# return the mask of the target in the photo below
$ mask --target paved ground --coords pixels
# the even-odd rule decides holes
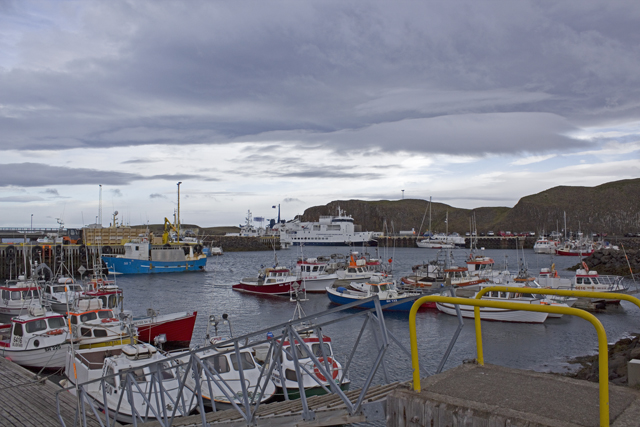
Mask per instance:
[[[458,420],[467,419],[470,423],[461,425],[474,425],[471,420],[509,419],[513,426],[526,425],[539,426],[574,426],[599,427],[599,384],[555,375],[513,369],[492,365],[465,364],[421,381],[423,391],[419,395],[410,390],[395,391],[389,399],[387,405],[389,425],[400,425],[403,420],[428,426],[434,417],[449,417],[446,412]],[[612,427],[640,426],[640,392],[634,389],[610,385],[610,421]],[[420,409],[420,400],[426,409]]]

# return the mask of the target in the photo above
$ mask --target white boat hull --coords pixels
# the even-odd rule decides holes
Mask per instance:
[[[488,320],[510,322],[533,323],[542,323],[548,318],[548,313],[517,310],[511,310],[499,308],[487,307],[480,307],[480,316],[481,320]],[[444,313],[455,316],[457,315],[455,305],[446,303],[436,303],[437,309]],[[474,306],[460,305],[461,315],[466,318],[474,318]],[[521,304],[529,304],[524,302]]]
[[[40,368],[53,369],[59,369],[64,367],[69,344],[67,342],[34,349],[21,349],[13,350],[9,348],[0,348],[0,354],[7,359],[19,365],[24,367],[40,369]]]
[[[326,275],[326,277],[308,278],[302,278],[301,282],[307,292],[314,293],[325,293],[327,287],[332,287],[337,279],[337,275],[333,274],[331,275]]]

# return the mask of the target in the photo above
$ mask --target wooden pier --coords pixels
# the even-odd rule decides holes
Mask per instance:
[[[0,357],[0,426],[15,427],[37,426],[48,427],[60,427],[61,425],[56,409],[56,400],[55,393],[61,389],[43,376],[36,378],[36,374],[12,362]],[[76,408],[76,398],[68,393],[60,393],[60,411],[66,426],[73,426]],[[87,426],[96,427],[100,425],[98,421],[90,415],[87,415]]]
[[[350,415],[344,403],[339,396],[331,394],[320,396],[314,396],[307,399],[309,407],[313,414],[313,419],[304,420],[301,399],[265,404],[261,405],[256,413],[255,426],[269,427],[274,426],[292,427],[297,426],[326,426],[368,422],[383,422],[386,418],[385,404],[387,395],[399,387],[408,388],[405,383],[392,383],[387,385],[374,386],[369,389],[363,401],[362,410],[358,414]],[[207,425],[213,426],[236,427],[246,427],[248,424],[240,414],[234,409],[208,413],[206,417]],[[202,418],[199,414],[187,417],[176,418],[172,426],[178,427],[202,427]],[[362,389],[355,389],[345,393],[352,402],[356,400]],[[161,424],[155,421],[137,425],[141,427],[157,427]]]

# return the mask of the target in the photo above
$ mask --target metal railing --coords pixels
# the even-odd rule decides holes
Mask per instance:
[[[433,295],[419,298],[413,304],[409,317],[411,355],[413,371],[413,389],[417,392],[421,391],[418,348],[417,341],[416,314],[421,305],[428,302],[436,302],[470,306],[474,306],[474,315],[478,364],[484,365],[481,329],[480,308],[484,307],[561,314],[565,314],[580,317],[590,322],[595,327],[598,338],[599,368],[599,396],[600,426],[605,427],[610,426],[609,415],[608,360],[608,348],[605,330],[600,321],[593,315],[583,310],[569,307],[561,307],[549,305],[525,304],[500,301],[481,300],[482,296],[491,291],[538,294],[588,298],[623,300],[631,302],[640,308],[640,299],[625,294],[581,291],[572,291],[552,289],[531,288],[500,286],[492,286],[484,288],[476,294],[476,298],[459,298]]]
[[[58,416],[62,426],[67,427],[60,410],[60,393],[75,392],[78,397],[73,426],[87,424],[87,413],[92,413],[102,427],[115,425],[125,402],[131,410],[131,418],[125,421],[137,426],[139,422],[154,420],[164,427],[172,426],[176,417],[188,413],[190,407],[199,409],[202,426],[207,425],[203,390],[208,393],[213,411],[217,410],[213,395],[213,386],[217,387],[248,425],[255,425],[257,410],[262,404],[256,396],[263,396],[274,373],[279,373],[285,401],[290,399],[284,383],[284,369],[279,360],[292,358],[297,376],[303,421],[313,420],[315,416],[307,401],[302,379],[305,375],[312,379],[326,392],[339,396],[350,415],[363,414],[363,401],[380,367],[386,384],[390,383],[384,362],[385,353],[391,343],[395,343],[410,357],[411,353],[387,330],[379,300],[376,296],[362,300],[223,341],[218,341],[212,345],[194,349],[175,355],[171,354],[159,361],[125,370],[58,391],[56,397]],[[323,382],[318,378],[332,379],[332,372],[324,346],[320,345],[321,354],[315,354],[302,338],[306,332],[314,332],[323,343],[323,329],[330,325],[346,321],[364,315],[361,328],[347,360],[343,365],[342,374],[333,381]],[[374,339],[375,352],[370,351],[372,346],[368,343],[367,350],[374,358],[361,390],[352,402],[339,386],[346,381],[352,361],[368,327]],[[241,392],[234,392],[228,381],[211,364],[204,361],[206,352],[212,350],[235,354],[242,387]],[[241,350],[254,348],[261,345],[269,347],[266,354],[270,356],[261,366],[258,385],[249,386],[245,380],[244,370],[240,355]],[[118,389],[119,399],[116,407],[107,405],[107,395],[114,380],[119,374],[122,379]],[[173,377],[178,380],[178,388],[171,391],[163,387],[163,372],[171,371]],[[148,369],[144,390],[139,384],[135,372],[143,368]],[[293,344],[303,346],[302,358],[310,358],[312,364],[301,362]],[[374,301],[375,308],[359,310],[351,310],[361,303]],[[145,409],[141,412],[136,408],[134,394],[143,399]],[[291,350],[283,349],[287,344]]]

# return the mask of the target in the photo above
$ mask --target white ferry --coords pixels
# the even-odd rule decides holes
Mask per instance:
[[[319,222],[301,222],[298,218],[275,226],[280,232],[280,242],[284,245],[303,245],[326,246],[349,245],[361,245],[366,244],[372,246],[376,246],[377,242],[374,238],[374,232],[365,232],[355,231],[354,219],[339,208],[337,216],[320,216]]]

